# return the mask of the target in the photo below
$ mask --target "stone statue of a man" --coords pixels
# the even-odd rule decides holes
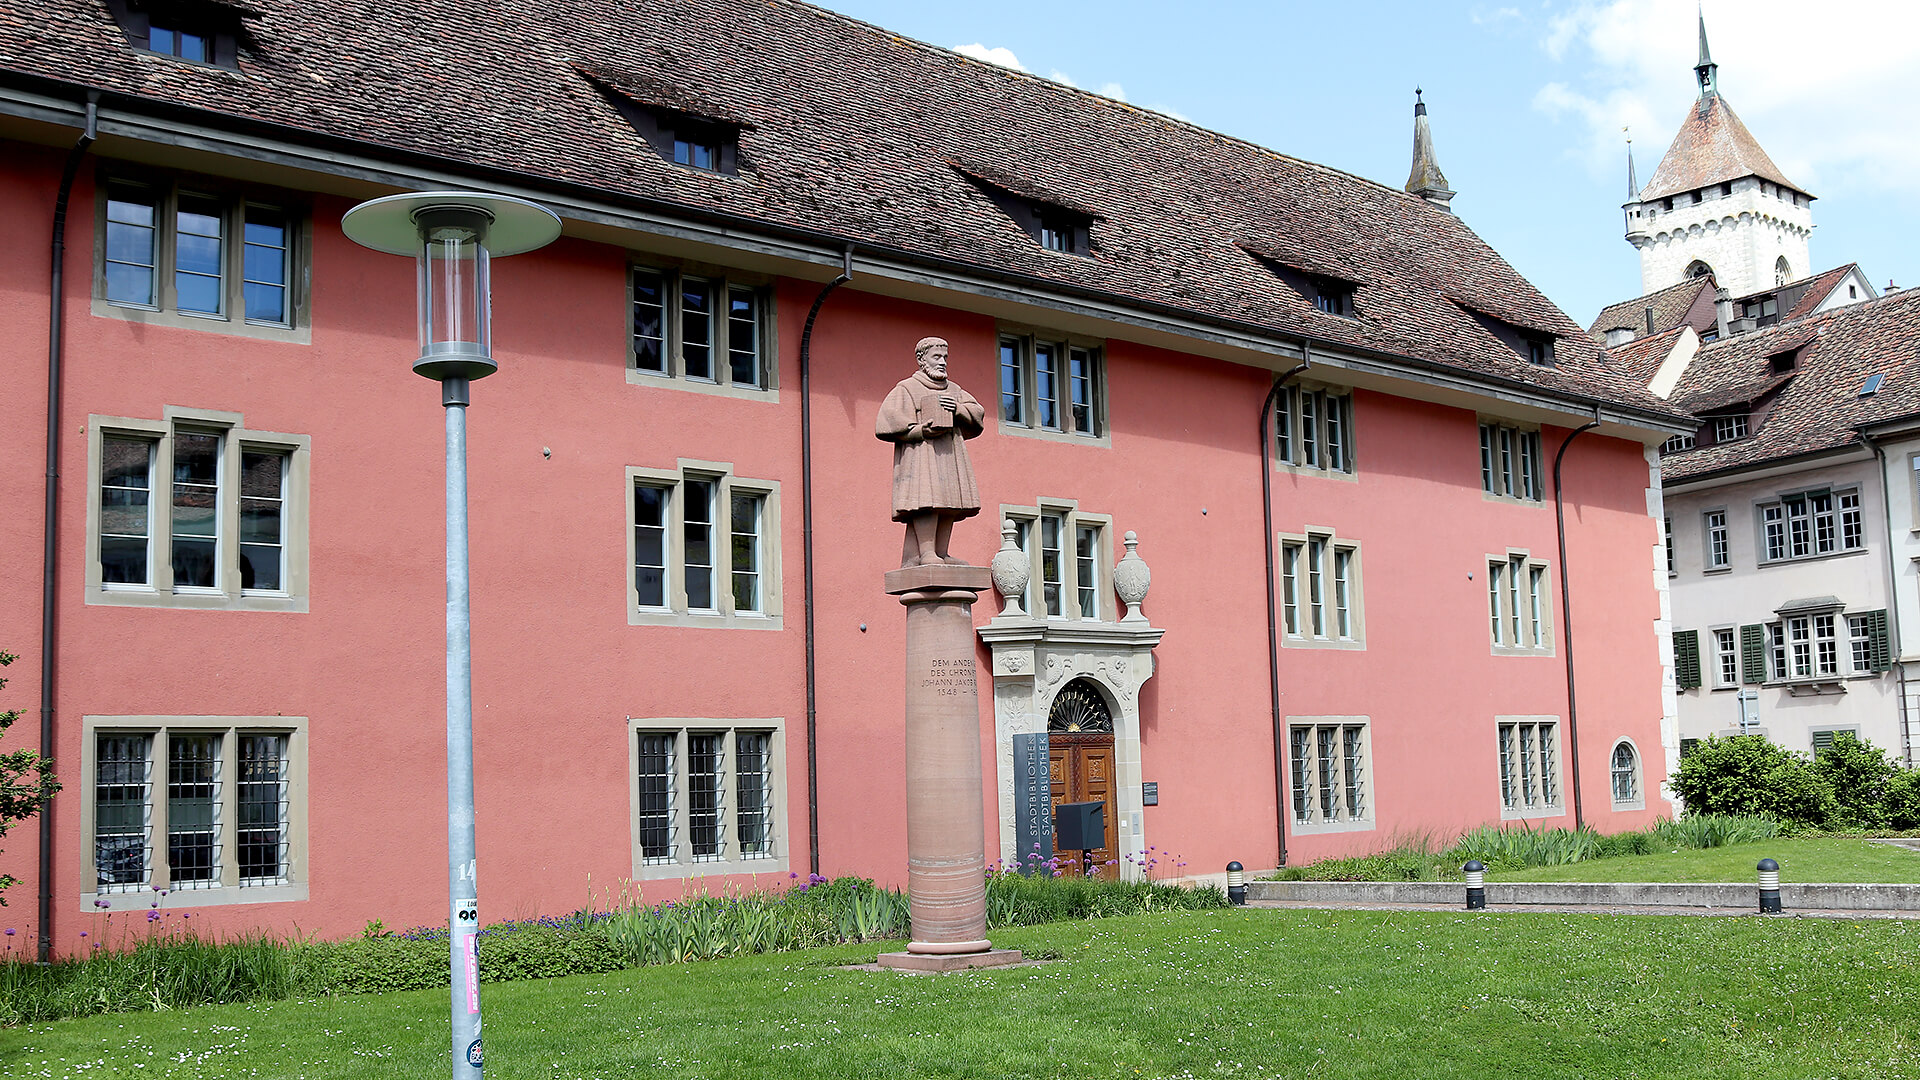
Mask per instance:
[[[981,500],[963,441],[982,434],[985,411],[974,397],[947,379],[948,343],[939,337],[922,338],[914,347],[920,371],[898,383],[881,404],[876,423],[876,437],[895,443],[892,498],[893,520],[906,523],[902,567],[942,562],[965,563],[948,553],[953,522],[979,513]]]

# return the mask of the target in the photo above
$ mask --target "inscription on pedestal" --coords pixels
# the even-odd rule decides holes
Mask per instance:
[[[929,661],[930,666],[918,684],[921,689],[938,696],[950,696],[969,695],[977,697],[976,664],[973,657],[949,659],[935,657]]]

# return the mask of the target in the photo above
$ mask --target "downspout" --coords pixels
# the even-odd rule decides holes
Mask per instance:
[[[1899,629],[1898,576],[1892,545],[1893,530],[1886,456],[1882,447],[1863,431],[1859,438],[1876,456],[1879,466],[1882,504],[1886,527],[1885,561],[1888,577],[1890,602],[1888,611],[1891,661],[1895,669],[1900,688],[1901,752],[1908,768],[1915,766],[1909,718],[1908,680],[1905,664],[1901,657],[1903,651]]]
[[[41,647],[40,755],[43,761],[51,761],[54,749],[54,709],[56,589],[57,585],[59,444],[61,424],[65,234],[69,199],[82,159],[97,136],[98,92],[88,93],[83,133],[70,151],[65,164],[52,218],[49,349],[47,385],[46,460]],[[53,806],[50,798],[39,804],[39,826],[37,960],[44,963],[51,959],[53,904]]]
[[[1596,406],[1596,418],[1576,429],[1563,441],[1556,454],[1553,473],[1562,600],[1561,615],[1567,686],[1567,742],[1570,754],[1575,830],[1582,828],[1584,823],[1580,778],[1573,640],[1573,626],[1563,493],[1561,478],[1562,464],[1567,451],[1576,437],[1600,425],[1599,412]]]
[[[818,314],[830,294],[852,278],[853,248],[850,244],[844,248],[842,271],[819,292],[806,318],[799,349],[801,408],[801,493],[803,525],[804,631],[806,717],[805,722],[809,852],[810,874],[820,874],[817,730],[817,669],[813,509],[810,356],[811,337]]]
[[[1310,368],[1312,343],[1302,340],[1302,363],[1283,374],[1273,382],[1262,404],[1259,427],[1260,451],[1258,458],[1262,474],[1263,548],[1265,570],[1266,606],[1271,717],[1273,734],[1276,801],[1276,831],[1278,842],[1278,866],[1287,866],[1287,787],[1285,769],[1285,735],[1281,710],[1278,664],[1278,631],[1275,611],[1276,591],[1273,545],[1271,436],[1270,422],[1276,396],[1292,377]]]

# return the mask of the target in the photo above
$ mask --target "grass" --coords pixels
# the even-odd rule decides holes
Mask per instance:
[[[489,986],[485,994],[489,1077],[564,1080],[641,1075],[694,1078],[886,1077],[1325,1078],[1370,1077],[1920,1077],[1919,924],[1908,922],[1238,910],[1157,914],[999,931],[995,943],[1064,957],[1059,963],[939,977],[841,970],[834,965],[873,958],[875,944]],[[0,1074],[13,1078],[104,1076],[366,1080],[445,1074],[447,993],[417,991],[92,1017],[0,1030]]]
[[[1920,852],[1860,839],[1819,837],[1770,840],[1710,849],[1690,849],[1570,863],[1565,865],[1489,872],[1489,880],[1543,882],[1719,882],[1753,883],[1757,880],[1756,863],[1765,856],[1779,861],[1783,883],[1920,883]]]

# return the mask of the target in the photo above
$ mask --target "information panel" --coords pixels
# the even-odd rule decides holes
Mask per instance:
[[[1007,853],[1007,861],[1018,861],[1022,873],[1030,874],[1054,855],[1053,838],[1048,735],[1042,732],[1033,734],[1016,734],[1012,737],[1014,778],[1015,851]]]

